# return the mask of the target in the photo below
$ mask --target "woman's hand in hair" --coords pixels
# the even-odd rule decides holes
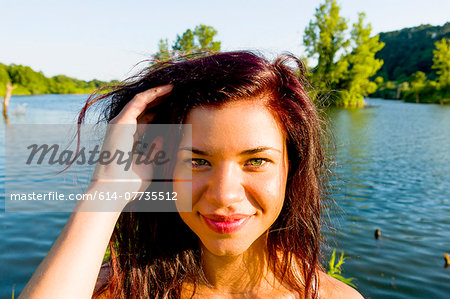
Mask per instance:
[[[91,298],[94,290],[102,261],[116,223],[126,202],[122,200],[112,213],[103,213],[103,206],[96,206],[92,201],[83,201],[77,202],[78,206],[71,215],[60,235],[22,292],[20,298]],[[143,116],[148,104],[157,98],[171,91],[172,86],[167,85],[150,89],[135,96],[109,124],[102,150],[113,152],[119,150],[127,153],[133,150],[133,143],[143,134],[138,129],[138,123],[147,123],[151,121],[151,116]],[[93,179],[85,194],[96,194],[100,192],[120,192],[139,191],[152,177],[152,169],[147,169],[131,166],[129,171],[124,171],[123,165],[117,165],[117,163],[105,163],[96,165]],[[89,212],[84,212],[84,207],[88,207]],[[93,209],[92,204],[100,210]],[[104,204],[104,200],[97,203]],[[130,191],[130,187],[136,189]]]
[[[133,193],[131,192],[144,192],[148,187],[153,177],[154,163],[143,163],[143,160],[152,161],[157,153],[162,149],[163,140],[161,136],[153,140],[151,145],[142,146],[144,133],[148,128],[147,124],[151,123],[154,116],[145,112],[149,104],[158,98],[169,93],[173,87],[172,85],[165,85],[153,88],[135,95],[132,100],[127,103],[118,115],[109,122],[103,145],[99,157],[108,157],[102,160],[107,162],[97,164],[88,190],[98,190],[116,194],[120,198],[129,200]],[[122,199],[121,204],[125,205],[128,201]]]

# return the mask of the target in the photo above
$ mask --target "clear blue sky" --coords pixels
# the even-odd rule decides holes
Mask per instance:
[[[42,72],[47,76],[62,74],[81,79],[89,80],[95,78],[102,80],[123,79],[133,74],[132,66],[148,57],[157,50],[157,44],[160,38],[167,38],[171,41],[188,28],[193,28],[199,24],[211,25],[218,30],[217,39],[221,41],[223,50],[249,49],[260,50],[270,58],[284,51],[289,51],[299,56],[303,55],[302,40],[303,33],[317,6],[324,1],[312,0],[221,0],[162,1],[144,0],[140,1],[92,0],[0,0],[1,13],[0,26],[2,30],[0,52],[0,62],[8,64],[13,63],[27,65]],[[441,25],[450,20],[450,0],[338,0],[344,17],[353,22],[357,19],[357,12],[364,11],[367,16],[366,20],[372,24],[374,33],[396,30],[423,24]]]

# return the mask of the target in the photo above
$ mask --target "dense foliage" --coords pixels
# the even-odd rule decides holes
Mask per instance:
[[[28,66],[17,65],[15,64],[7,65],[0,63],[0,96],[4,96],[6,89],[6,85],[9,81],[13,86],[13,94],[18,95],[49,94],[64,94],[89,93],[100,87],[113,83],[114,82],[109,83],[97,80],[85,81],[72,78],[63,75],[59,75],[49,78],[44,76],[42,72],[35,71]]]
[[[450,38],[450,22],[442,26],[421,25],[417,27],[407,28],[396,31],[380,33],[380,40],[387,45],[376,54],[376,58],[381,59],[385,62],[378,73],[385,81],[405,82],[409,80],[410,76],[414,73],[418,71],[425,73],[428,78],[434,80],[437,76],[432,68],[433,62],[433,51],[435,47],[435,42],[445,38]]]
[[[363,106],[364,102],[363,98],[377,89],[377,82],[370,79],[380,68],[383,64],[383,61],[375,58],[375,54],[384,47],[384,43],[379,42],[379,36],[370,37],[371,31],[371,24],[365,25],[364,22],[365,14],[360,12],[358,22],[354,24],[351,33],[351,42],[353,45],[353,49],[351,53],[343,57],[342,61],[348,61],[348,68],[344,75],[343,81],[340,85],[343,90],[337,104],[345,106]]]
[[[364,106],[364,97],[376,90],[377,84],[370,79],[382,67],[383,61],[375,58],[375,54],[385,45],[379,41],[378,36],[371,37],[371,25],[364,23],[365,14],[360,12],[358,22],[352,25],[352,30],[348,33],[347,21],[340,14],[340,8],[335,0],[326,0],[316,10],[314,17],[306,28],[303,40],[308,58],[317,59],[317,64],[312,70],[310,78],[317,91],[316,99],[326,99],[325,104],[343,106]]]
[[[338,52],[348,47],[350,42],[345,36],[345,32],[348,28],[347,21],[339,15],[340,9],[335,0],[326,0],[324,4],[320,5],[316,10],[314,17],[305,30],[303,41],[306,51],[308,57],[317,59],[317,64],[313,70],[311,78],[314,82],[315,87],[320,91],[326,91],[330,89],[334,89],[344,74],[348,66],[346,61],[342,60],[338,60]]]
[[[411,74],[407,81],[388,81],[384,84],[380,84],[380,88],[372,95],[379,97],[397,99],[402,99],[409,102],[424,103],[429,103],[450,104],[450,42],[448,38],[443,38],[440,40],[436,41],[432,50],[431,66],[430,69],[436,72],[435,74],[431,73],[426,74],[425,72],[417,71]]]

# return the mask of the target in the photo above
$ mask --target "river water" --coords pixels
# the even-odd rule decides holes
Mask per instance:
[[[340,254],[343,250],[347,259],[343,266],[343,276],[356,278],[354,282],[365,298],[448,298],[450,291],[450,268],[444,268],[443,254],[450,251],[450,106],[412,104],[376,99],[369,99],[370,107],[362,109],[348,109],[332,108],[327,111],[328,124],[334,135],[335,157],[330,193],[335,204],[330,213],[332,227],[326,230],[327,237],[326,260],[334,247]],[[57,237],[69,215],[68,213],[13,213],[4,211],[5,162],[4,139],[6,124],[0,123],[0,187],[2,191],[0,203],[0,298],[10,298],[14,288],[16,296],[22,289]],[[9,124],[27,123],[32,124],[74,124],[77,113],[86,97],[82,95],[43,95],[33,96],[11,97]],[[377,228],[381,230],[381,237],[375,240],[374,233]]]

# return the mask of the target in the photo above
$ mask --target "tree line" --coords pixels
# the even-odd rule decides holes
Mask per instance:
[[[445,38],[450,39],[450,22],[448,22],[441,26],[424,25],[388,32],[384,32],[380,33],[380,41],[384,42],[385,46],[376,54],[376,58],[384,60],[384,63],[377,75],[383,77],[384,81],[401,82],[408,81],[411,75],[418,71],[425,73],[427,77],[432,80],[437,80],[436,70],[432,68],[433,62],[433,52],[436,42]]]
[[[380,38],[386,42],[386,47],[376,55],[385,59],[385,63],[379,73],[384,80],[373,96],[392,99],[401,99],[408,102],[450,104],[450,48],[449,44],[450,38],[450,21],[442,26],[438,26],[424,25],[411,28],[407,28],[397,31],[380,34]]]
[[[3,95],[3,114],[7,119],[7,113],[9,101],[12,94],[19,95],[52,94],[75,94],[92,93],[95,89],[119,82],[115,81],[107,82],[96,80],[87,81],[75,79],[64,75],[59,75],[48,78],[41,72],[35,71],[28,66],[17,65],[15,64],[7,65],[0,63],[0,95]]]
[[[336,0],[325,0],[317,7],[313,17],[304,31],[303,44],[306,50],[304,60],[309,67],[307,77],[315,88],[310,94],[318,104],[352,107],[365,105],[364,98],[370,96],[401,99],[417,102],[450,103],[449,83],[450,71],[450,58],[449,41],[447,32],[450,27],[450,23],[445,24],[443,33],[435,30],[430,35],[430,25],[418,27],[415,41],[417,48],[411,41],[413,33],[404,30],[390,34],[383,33],[373,36],[371,24],[366,22],[364,12],[359,13],[357,21],[353,24],[339,14],[341,9]],[[10,95],[14,88],[14,94],[77,93],[91,93],[94,89],[117,82],[104,82],[96,80],[86,81],[74,79],[61,75],[48,78],[26,66],[0,64],[0,94]],[[211,26],[201,24],[178,35],[171,44],[167,38],[160,39],[157,52],[152,56],[154,63],[185,56],[187,54],[207,55],[221,50],[221,42],[216,40],[217,30]],[[426,48],[425,55],[418,55],[414,49],[423,49],[424,37],[443,38],[436,41],[433,49]],[[432,60],[431,71],[423,72],[424,59]],[[398,63],[400,55],[404,62]],[[421,29],[428,30],[424,34]]]
[[[35,71],[28,66],[17,65],[15,64],[7,65],[0,63],[0,94],[5,94],[7,82],[13,86],[14,94],[21,95],[48,94],[66,94],[89,93],[95,89],[112,83],[98,80],[85,81],[76,79],[63,75],[59,75],[48,78],[41,72]]]

